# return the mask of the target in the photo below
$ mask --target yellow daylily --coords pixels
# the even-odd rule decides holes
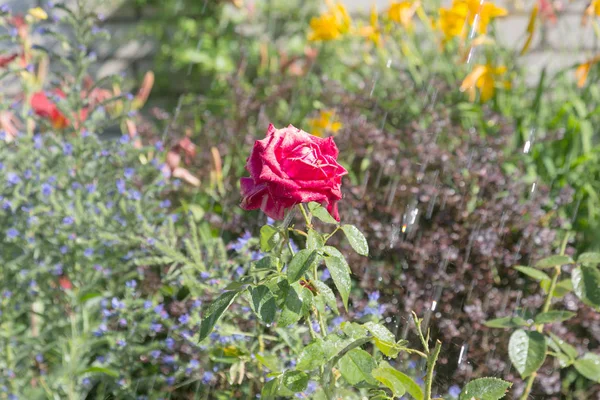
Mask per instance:
[[[318,17],[313,17],[310,22],[311,31],[309,35],[308,39],[312,41],[327,41],[336,40],[349,31],[351,22],[349,15],[345,7],[340,3],[334,3],[331,1],[327,1],[328,9]]]
[[[407,30],[412,30],[413,26],[413,22],[412,20],[418,7],[420,7],[420,2],[418,1],[415,2],[408,0],[397,2],[393,2],[391,3],[387,13],[389,20],[399,23]]]
[[[492,98],[495,92],[496,82],[507,70],[505,66],[494,67],[489,64],[484,65],[476,65],[471,73],[466,76],[461,85],[460,90],[462,92],[468,92],[470,102],[475,101],[476,95],[476,89],[479,89],[481,102],[485,102]],[[506,81],[504,84],[507,85]]]
[[[466,30],[464,29],[465,21],[479,34],[486,34],[489,23],[495,18],[505,16],[508,14],[507,10],[494,4],[490,1],[472,0],[454,0],[451,8],[441,8],[439,25],[441,30],[447,38],[456,37],[466,37]]]
[[[371,41],[378,47],[381,45],[381,31],[378,20],[378,15],[375,6],[371,7],[370,19],[370,23],[368,26],[364,26],[359,29],[359,35],[364,37]]]
[[[583,23],[585,24],[586,21],[588,17],[600,16],[600,0],[592,0],[589,5],[586,9],[584,13]]]
[[[43,9],[39,7],[31,8],[28,12],[29,15],[38,20],[45,20],[48,18],[48,14]]]
[[[337,120],[335,116],[335,112],[331,110],[321,110],[317,118],[308,119],[308,124],[310,128],[310,132],[314,135],[319,137],[323,137],[326,133],[330,132],[335,135],[343,126],[341,122]]]
[[[600,61],[600,55],[599,55],[579,65],[576,70],[575,75],[577,79],[577,87],[582,88],[585,84],[590,70],[592,66]]]

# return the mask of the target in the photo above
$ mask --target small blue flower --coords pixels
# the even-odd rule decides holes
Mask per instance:
[[[150,325],[150,329],[154,332],[158,333],[159,332],[162,330],[162,324],[156,323],[151,323]]]
[[[209,371],[205,371],[202,378],[202,382],[205,384],[208,384],[213,380],[215,376],[213,372]]]
[[[329,279],[331,277],[330,273],[328,269],[324,269],[320,277],[321,281],[325,281]]]
[[[44,360],[43,355],[41,354],[37,354],[35,357],[35,358],[38,363],[42,363]]]
[[[142,196],[140,192],[135,190],[132,190],[130,194],[130,198],[137,201],[141,200]]]
[[[171,201],[168,199],[165,200],[160,202],[159,205],[162,208],[169,208],[171,205]]]
[[[124,176],[126,179],[130,179],[134,176],[135,172],[136,171],[132,168],[126,168],[124,171]]]
[[[148,309],[152,307],[152,302],[148,300],[146,301],[145,301],[143,305],[144,309]]]
[[[88,258],[91,258],[94,254],[94,250],[91,248],[86,248],[84,251],[84,256]]]
[[[83,386],[87,387],[91,386],[91,382],[90,378],[86,378],[88,377],[84,378],[83,378],[81,383],[82,383]]]
[[[6,176],[7,182],[12,185],[16,185],[20,183],[21,181],[20,177],[15,173],[13,172],[8,172]]]
[[[122,339],[118,339],[116,342],[116,344],[120,347],[125,347],[126,345],[126,341]]]
[[[8,210],[12,208],[12,204],[8,199],[4,199],[3,202],[2,207],[4,210]]]
[[[62,221],[63,225],[67,225],[68,226],[72,225],[75,221],[73,217],[69,216],[65,217],[64,217]]]
[[[96,185],[92,183],[91,184],[87,184],[86,187],[87,192],[90,194],[94,193],[96,190]]]
[[[380,292],[378,291],[374,291],[368,295],[368,298],[370,302],[376,302],[379,300],[380,296]]]
[[[73,149],[73,148],[72,144],[68,143],[65,143],[63,146],[63,154],[67,156],[68,156],[72,155]]]
[[[125,144],[129,143],[130,139],[131,138],[127,135],[122,135],[124,136],[121,136],[120,140],[119,140],[121,144]]]
[[[166,380],[167,385],[172,386],[175,382],[175,378],[173,377],[167,377]]]
[[[111,304],[113,309],[117,310],[125,308],[125,304],[117,298],[115,297],[114,296],[111,300]]]
[[[170,355],[168,355],[163,357],[163,362],[166,364],[171,364],[175,363],[176,360],[174,356]]]
[[[128,288],[135,289],[137,285],[137,282],[135,280],[131,280],[126,282],[126,287]]]
[[[197,308],[201,307],[202,303],[203,302],[199,299],[195,299],[192,303],[191,308],[193,309],[197,309]]]
[[[116,182],[116,186],[119,193],[120,194],[121,194],[125,193],[126,189],[125,181],[124,180],[119,178]]]
[[[17,229],[13,228],[9,228],[7,231],[7,237],[10,239],[14,239],[18,237],[19,236],[19,232]]]
[[[78,182],[74,182],[71,184],[71,188],[74,190],[77,190],[82,188],[82,185]]]
[[[67,253],[68,251],[68,247],[65,245],[64,245],[60,247],[60,251],[63,255]]]
[[[178,320],[180,323],[185,325],[186,324],[189,322],[189,315],[185,314],[184,314],[180,316]]]
[[[48,183],[43,183],[41,186],[41,191],[43,195],[47,197],[51,195],[53,190],[53,187]]]
[[[53,274],[59,276],[63,274],[63,268],[62,264],[56,264],[54,267]]]
[[[172,350],[174,346],[175,342],[173,338],[169,337],[165,339],[165,343],[168,349]]]
[[[461,392],[461,388],[457,385],[453,385],[449,388],[448,393],[449,395],[454,398],[458,398],[459,397]]]
[[[24,173],[23,175],[25,179],[31,179],[32,175],[32,171],[29,169],[27,169]]]
[[[155,359],[158,359],[160,357],[161,353],[161,351],[159,350],[154,350],[150,352],[151,357]]]

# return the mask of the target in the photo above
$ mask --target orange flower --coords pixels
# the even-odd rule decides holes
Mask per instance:
[[[577,81],[577,87],[582,88],[585,84],[591,67],[600,61],[600,55],[599,55],[579,65],[576,70],[575,73]]]
[[[488,26],[492,20],[498,17],[506,16],[508,13],[506,9],[494,5],[491,1],[471,0],[454,0],[451,8],[441,8],[439,26],[447,39],[454,37],[466,37],[466,32],[464,27],[465,19],[468,23],[478,34],[486,34]]]
[[[460,88],[460,92],[468,92],[470,102],[475,101],[476,95],[476,89],[479,89],[481,103],[485,102],[492,98],[495,92],[496,82],[507,70],[505,66],[494,67],[489,64],[484,65],[476,65],[472,72],[468,74],[463,81]]]
[[[316,136],[323,137],[326,133],[330,132],[335,135],[343,126],[341,122],[338,121],[333,110],[322,110],[317,118],[313,118],[308,120],[309,128],[310,126],[310,133]]]

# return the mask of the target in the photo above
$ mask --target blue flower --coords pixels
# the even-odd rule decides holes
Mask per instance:
[[[160,357],[161,353],[161,351],[159,350],[154,350],[150,352],[151,357],[155,359],[158,359]]]
[[[4,199],[3,202],[2,207],[4,210],[8,210],[12,208],[12,204],[8,199]]]
[[[68,143],[65,143],[63,146],[63,154],[67,156],[68,156],[72,155],[73,149],[73,148],[72,144]]]
[[[232,243],[228,246],[231,250],[232,249],[237,252],[241,252],[251,238],[252,236],[250,232],[246,231],[242,237],[238,238],[236,242]]]
[[[126,282],[126,287],[128,288],[135,289],[137,285],[137,282],[135,280],[131,280]]]
[[[175,382],[175,378],[173,377],[167,377],[166,380],[167,385],[172,386]]]
[[[53,274],[59,276],[63,274],[63,268],[62,264],[56,264],[54,267]]]
[[[162,141],[157,141],[154,146],[157,151],[163,151],[164,149]]]
[[[206,279],[210,278],[210,273],[209,273],[205,271],[201,272],[200,275],[201,279]]]
[[[67,253],[68,251],[68,247],[65,245],[64,245],[60,247],[60,251],[63,255]]]
[[[195,299],[192,303],[191,308],[193,309],[197,309],[197,308],[201,307],[202,303],[203,302],[199,299]]]
[[[136,171],[132,168],[126,168],[124,171],[124,176],[126,179],[130,179],[134,176],[135,172]]]
[[[163,362],[166,364],[172,364],[176,362],[175,356],[169,355],[163,357]]]
[[[159,205],[162,208],[169,208],[171,205],[171,201],[168,199],[165,200],[160,202]]]
[[[152,307],[152,302],[148,300],[146,301],[145,301],[143,305],[144,309],[148,309]]]
[[[209,371],[205,371],[202,377],[202,381],[204,384],[208,384],[213,380],[215,376],[213,372]]]
[[[10,239],[14,239],[18,237],[19,236],[19,232],[17,229],[13,228],[9,228],[6,233],[8,238]]]
[[[454,385],[449,388],[448,393],[451,397],[456,398],[460,397],[461,389],[458,385]]]
[[[64,217],[62,221],[63,225],[65,225],[69,226],[73,224],[75,220],[74,219],[73,217],[69,216],[65,217]]]
[[[126,341],[122,339],[118,339],[116,342],[116,344],[120,347],[122,347],[126,346]]]
[[[185,314],[184,314],[180,316],[178,320],[180,323],[185,325],[186,324],[189,322],[189,315]]]
[[[81,382],[83,386],[87,387],[91,386],[91,382],[90,378],[86,378],[88,377],[84,378],[83,378]]]
[[[122,137],[121,135],[120,142],[121,144],[125,144],[129,143],[130,139],[128,135],[123,135]]]
[[[125,308],[125,304],[117,298],[115,297],[114,296],[111,300],[111,304],[113,309],[117,310]]]
[[[162,328],[162,324],[156,323],[151,323],[150,325],[150,329],[154,332],[160,332]]]
[[[379,300],[380,296],[380,292],[378,291],[374,291],[368,295],[368,298],[370,302],[376,302]]]
[[[325,281],[329,279],[331,277],[330,273],[328,269],[324,269],[320,277],[321,281]]]
[[[132,190],[130,194],[130,198],[137,201],[141,200],[142,196],[140,192],[135,190]]]
[[[172,350],[174,346],[175,342],[173,338],[169,337],[165,339],[165,343],[168,349]]]
[[[86,188],[87,192],[90,194],[94,193],[96,189],[96,185],[92,183],[88,184],[87,183]]]
[[[32,171],[29,169],[27,169],[24,173],[23,175],[25,179],[31,179],[32,175]]]
[[[121,194],[125,193],[126,189],[125,181],[124,180],[119,178],[116,182],[116,186],[119,193],[120,194]]]
[[[84,256],[90,258],[94,255],[94,250],[91,248],[86,248],[84,251]]]
[[[8,172],[6,176],[7,182],[12,185],[16,185],[20,183],[21,181],[20,177],[15,173],[13,172]]]
[[[53,190],[53,187],[48,183],[43,183],[41,186],[41,191],[44,196],[50,196]]]

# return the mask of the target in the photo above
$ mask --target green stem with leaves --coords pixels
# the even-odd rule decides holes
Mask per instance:
[[[552,301],[554,292],[561,272],[561,266],[554,266],[554,271],[545,301],[542,310],[543,313],[548,312],[551,306]],[[533,387],[534,382],[537,376],[537,372],[533,372],[528,378],[527,380],[525,389],[520,399],[522,400],[526,400],[529,396]],[[570,234],[570,232],[566,232],[564,237],[562,241],[559,255],[564,255]],[[536,330],[541,333],[543,331],[544,325],[543,323],[536,325]]]

